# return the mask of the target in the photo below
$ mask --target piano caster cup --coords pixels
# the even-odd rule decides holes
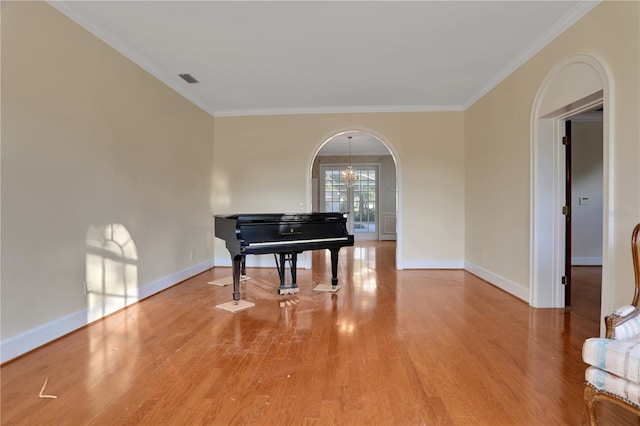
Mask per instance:
[[[255,306],[255,303],[250,302],[243,300],[239,300],[237,301],[232,301],[217,305],[216,304],[216,308],[228,311],[233,313],[247,309]]]
[[[318,284],[317,286],[313,288],[314,291],[327,292],[335,293],[339,291],[341,289],[341,285],[337,285],[323,284]]]
[[[218,279],[211,281],[210,280],[207,284],[218,286],[222,287],[230,285],[233,285],[233,276],[228,276],[226,277],[218,278]],[[242,283],[251,279],[249,276],[245,275],[241,275],[240,278],[240,283]]]
[[[296,284],[296,286],[291,286],[279,287],[278,292],[279,295],[299,294],[299,288]]]

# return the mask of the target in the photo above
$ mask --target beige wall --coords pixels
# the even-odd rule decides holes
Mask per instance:
[[[536,94],[543,80],[556,63],[573,54],[588,54],[600,59],[609,70],[611,83],[612,169],[612,210],[604,214],[612,216],[612,245],[610,249],[612,294],[611,299],[613,305],[629,303],[633,294],[633,286],[629,239],[634,224],[640,221],[640,176],[638,167],[640,156],[639,100],[640,96],[640,31],[640,2],[603,2],[467,110],[465,114],[466,172],[466,261],[487,270],[525,288],[529,287],[530,228],[530,116]]]
[[[82,324],[80,316],[88,316],[96,303],[108,293],[128,302],[145,295],[142,288],[182,271],[193,272],[212,258],[211,184],[213,119],[47,4],[39,2],[2,2],[2,11],[2,219],[2,340],[57,320],[59,332]],[[89,284],[90,295],[84,295],[84,282],[90,277],[95,281]],[[103,235],[113,229],[117,231],[113,242]]]
[[[399,211],[402,222],[402,234],[398,236],[402,254],[401,267],[414,267],[462,265],[464,249],[464,166],[463,112],[431,112],[416,113],[331,114],[216,118],[214,143],[215,207],[216,215],[237,212],[289,212],[310,209],[310,168],[316,152],[324,141],[338,132],[346,130],[367,130],[382,138],[397,156],[401,202]],[[221,241],[216,239],[215,252],[217,264],[227,261],[228,254]]]

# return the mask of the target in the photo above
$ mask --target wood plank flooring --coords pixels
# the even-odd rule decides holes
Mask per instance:
[[[535,309],[462,270],[395,270],[395,243],[369,241],[341,251],[339,278],[344,287],[336,294],[314,292],[311,287],[330,278],[329,252],[313,252],[313,269],[298,271],[299,295],[279,297],[276,293],[278,278],[276,269],[248,268],[251,279],[242,285],[244,298],[257,304],[254,308],[234,314],[217,309],[214,305],[231,300],[231,288],[207,285],[207,281],[231,274],[229,268],[214,268],[2,366],[1,373],[1,419],[3,425],[129,425],[229,425],[575,425],[586,424],[586,412],[582,398],[584,365],[581,360],[582,340],[599,334],[599,311],[575,313],[570,309]],[[37,397],[46,377],[49,381],[45,393],[58,396],[57,400]]]

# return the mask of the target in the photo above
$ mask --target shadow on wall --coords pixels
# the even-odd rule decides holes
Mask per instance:
[[[88,227],[86,237],[86,281],[85,288],[87,299],[87,322],[91,322],[110,314],[139,300],[137,265],[138,258],[136,246],[128,230],[121,223]]]

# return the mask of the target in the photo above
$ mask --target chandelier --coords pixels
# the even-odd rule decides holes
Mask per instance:
[[[355,183],[358,179],[357,175],[351,164],[351,142],[352,136],[348,136],[349,144],[349,160],[348,165],[346,169],[342,171],[342,179],[345,183],[347,187],[353,187]]]

